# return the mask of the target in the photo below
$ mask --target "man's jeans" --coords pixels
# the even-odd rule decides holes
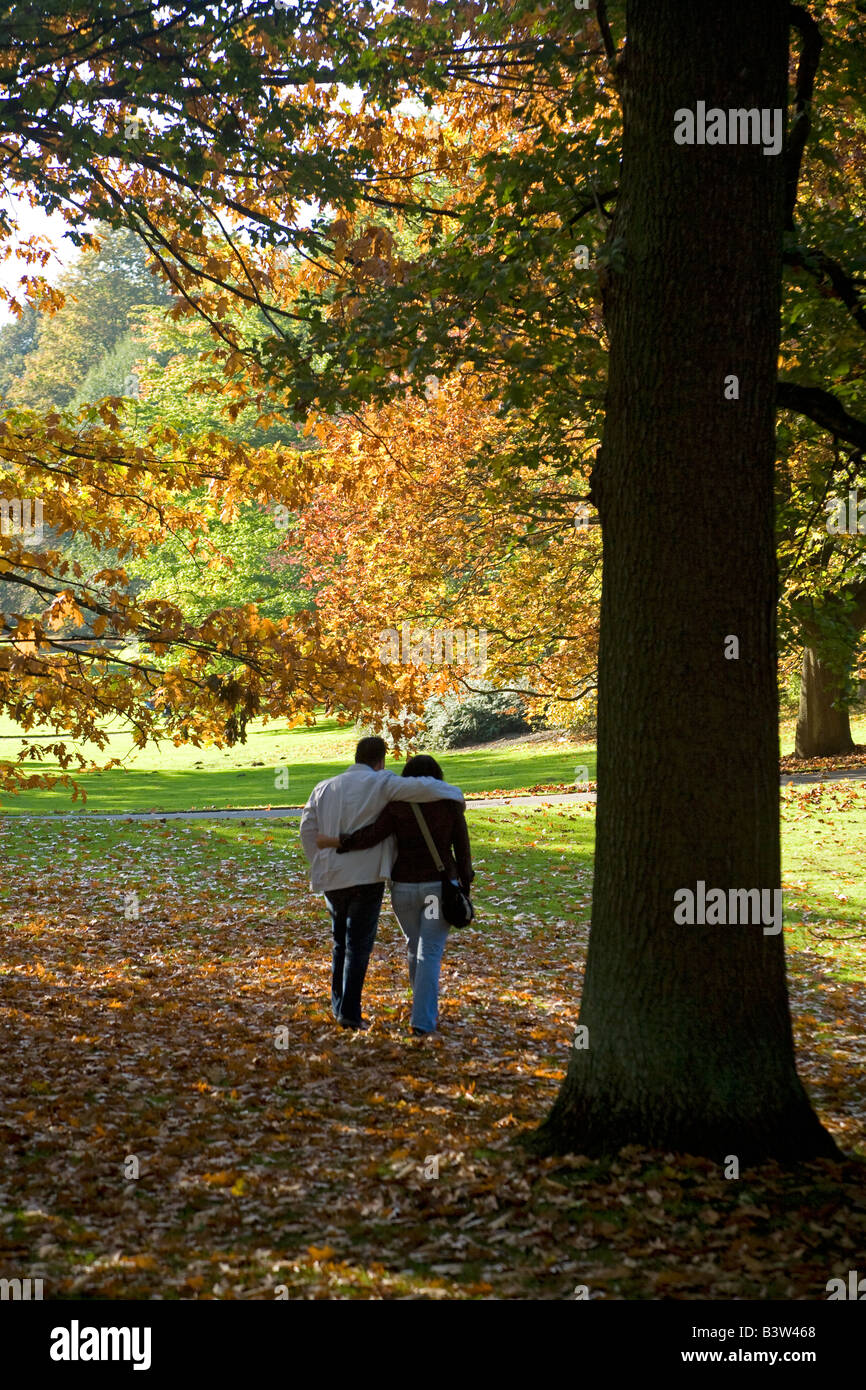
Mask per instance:
[[[392,906],[406,939],[410,982],[413,989],[412,1027],[427,1032],[435,1031],[438,1021],[438,998],[441,961],[449,931],[441,910],[441,880],[427,882],[393,882],[391,892]]]
[[[332,968],[332,1010],[339,1021],[358,1026],[362,1023],[361,996],[369,959],[375,942],[384,888],[383,882],[331,889],[325,896],[332,922],[333,947]]]

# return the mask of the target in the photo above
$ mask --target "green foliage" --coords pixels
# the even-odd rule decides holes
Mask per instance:
[[[170,301],[168,293],[147,269],[147,256],[139,238],[131,231],[105,229],[99,233],[102,243],[99,250],[86,252],[60,276],[59,284],[67,303],[54,314],[37,316],[34,342],[26,312],[21,321],[2,330],[11,347],[20,342],[14,378],[10,377],[5,393],[9,402],[37,409],[63,406],[85,398],[84,385],[89,373],[99,372],[104,359],[128,333],[132,307],[145,304],[166,306]],[[111,359],[107,372],[112,382],[120,359]]]
[[[208,535],[221,559],[200,549],[190,550],[190,537],[179,536],[128,566],[131,577],[148,595],[176,603],[192,621],[200,621],[218,607],[257,603],[262,616],[276,621],[310,605],[310,592],[301,586],[302,566],[286,562],[280,551],[288,532],[277,527],[274,513],[251,501],[232,520],[221,519],[201,496],[199,511],[208,517]],[[228,416],[224,377],[212,358],[214,344],[206,325],[199,321],[175,323],[160,309],[153,308],[134,315],[135,399],[130,402],[126,417],[128,429],[142,437],[152,426],[169,426],[184,437],[199,437],[212,431],[255,448],[278,444],[296,448],[301,444],[296,426],[280,422],[263,427],[258,422],[262,413],[257,407],[245,406],[234,420]],[[253,344],[265,332],[261,317],[256,310],[239,310],[234,317],[245,342]]]
[[[28,357],[36,345],[40,323],[40,317],[33,305],[26,302],[20,317],[0,327],[0,402],[6,402],[12,384],[24,371]]]
[[[205,322],[197,320],[174,323],[161,309],[153,308],[133,315],[136,350],[136,402],[127,415],[130,427],[143,433],[155,424],[167,425],[187,437],[214,431],[252,447],[280,444],[299,447],[302,440],[295,424],[282,420],[263,426],[258,423],[264,413],[277,412],[276,404],[243,407],[234,418],[228,413],[234,397],[226,393],[226,380],[219,366],[213,361],[214,341]],[[257,353],[268,330],[258,310],[238,310],[231,317],[244,349]]]
[[[256,603],[262,616],[276,621],[310,605],[309,592],[301,586],[302,567],[283,563],[276,550],[286,533],[277,528],[273,513],[255,504],[249,504],[230,522],[211,515],[208,531],[214,546],[223,558],[203,554],[201,550],[190,551],[189,538],[179,535],[144,558],[128,563],[127,570],[148,597],[165,599],[179,606],[191,621],[199,622],[216,609]],[[202,511],[207,508],[202,498]]]
[[[70,403],[73,407],[108,396],[136,396],[139,388],[136,368],[141,352],[140,346],[131,331],[127,332],[105,351],[99,361],[89,368]]]
[[[0,330],[10,395],[33,406],[78,405],[107,396],[128,397],[124,426],[142,440],[152,426],[170,426],[186,438],[215,431],[251,446],[299,443],[297,428],[278,424],[263,428],[257,424],[261,411],[248,406],[233,420],[226,414],[222,373],[210,358],[215,344],[202,322],[176,324],[165,314],[170,298],[148,272],[142,243],[132,232],[109,231],[100,252],[85,252],[60,281],[68,303],[52,317],[40,316],[28,306],[20,320]],[[251,501],[233,521],[210,516],[209,536],[224,558],[190,550],[190,537],[179,535],[127,567],[131,591],[176,602],[193,622],[220,607],[258,603],[262,615],[276,621],[309,604],[309,593],[300,586],[301,569],[277,553],[287,534],[276,527],[273,515]],[[83,536],[69,535],[58,540],[68,562],[79,564],[86,577],[120,560],[111,550],[97,551]],[[250,344],[265,333],[265,324],[256,310],[238,310],[236,318]],[[9,612],[20,610],[26,594],[0,582],[0,598]]]
[[[472,744],[481,744],[500,738],[528,732],[530,727],[521,698],[514,693],[492,690],[475,692],[462,699],[451,693],[430,700],[425,709],[426,741],[438,748],[457,748]]]

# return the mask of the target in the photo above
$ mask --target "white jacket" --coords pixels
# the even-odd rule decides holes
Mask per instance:
[[[369,849],[338,855],[335,849],[317,850],[316,838],[319,833],[334,837],[350,833],[373,822],[390,801],[428,802],[440,799],[450,799],[465,805],[461,789],[432,777],[403,777],[389,771],[376,771],[365,764],[355,764],[344,772],[320,783],[314,788],[301,816],[300,835],[303,849],[311,865],[310,888],[315,892],[381,881],[389,877],[396,853],[395,837],[391,836]]]

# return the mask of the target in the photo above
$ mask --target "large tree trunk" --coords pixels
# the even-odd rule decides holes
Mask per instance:
[[[851,732],[848,708],[838,704],[843,683],[837,672],[827,666],[821,659],[816,649],[806,646],[803,653],[798,718],[796,731],[795,752],[798,757],[814,757],[846,754],[854,751],[855,746]]]
[[[781,273],[784,155],[765,155],[760,146],[676,145],[673,114],[681,107],[785,108],[788,52],[786,0],[736,0],[723,6],[682,0],[631,0],[625,56],[623,169],[613,235],[621,240],[621,262],[610,271],[606,308],[612,343],[605,437],[592,484],[603,527],[603,586],[599,666],[597,839],[591,940],[579,1023],[588,1027],[588,1049],[573,1050],[567,1078],[536,1143],[551,1151],[613,1152],[626,1143],[744,1159],[836,1152],[812,1110],[795,1070],[782,934],[765,934],[761,925],[676,925],[675,892],[696,886],[774,890],[780,887],[778,728],[775,618],[777,594],[773,516],[775,393]],[[724,399],[728,375],[739,378],[739,400]],[[728,638],[738,638],[739,659],[725,659]]]

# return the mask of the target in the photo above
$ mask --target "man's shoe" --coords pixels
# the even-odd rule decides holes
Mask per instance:
[[[341,1027],[357,1031],[367,1030],[370,1026],[370,1021],[366,1020],[357,1021],[349,1020],[339,1016],[336,1020]]]

